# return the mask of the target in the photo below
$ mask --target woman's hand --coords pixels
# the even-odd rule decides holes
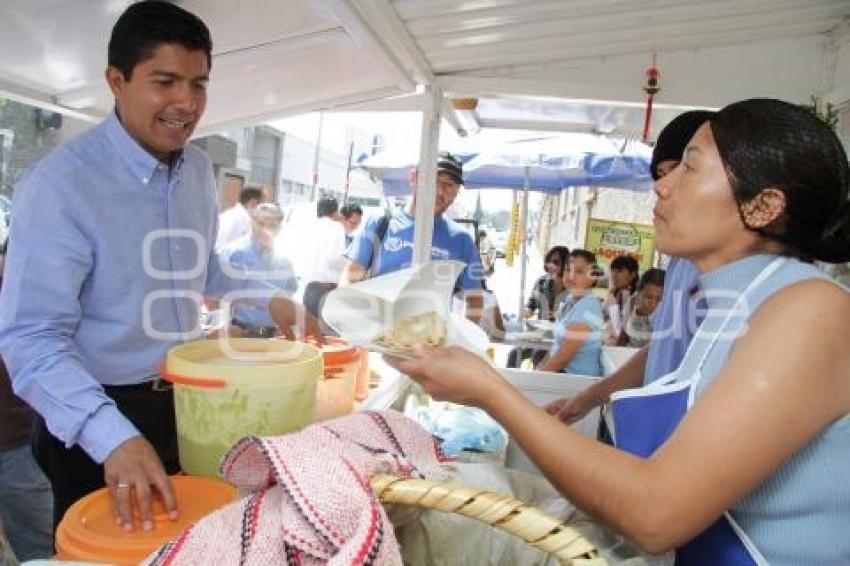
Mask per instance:
[[[544,408],[548,413],[556,417],[565,424],[572,424],[580,420],[590,412],[597,405],[580,394],[573,397],[562,398],[547,404]]]
[[[481,357],[457,346],[445,348],[418,347],[413,350],[416,360],[405,360],[386,356],[387,363],[409,376],[420,384],[426,392],[436,399],[477,406],[481,406],[495,386],[507,385],[503,378]]]

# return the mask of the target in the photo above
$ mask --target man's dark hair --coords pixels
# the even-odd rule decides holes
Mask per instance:
[[[340,208],[340,212],[346,219],[355,214],[363,215],[363,211],[362,207],[358,204],[354,203],[350,203],[345,205]]]
[[[317,203],[317,217],[320,218],[330,216],[339,210],[338,200],[334,197],[330,196],[326,196],[319,199]]]
[[[108,46],[108,65],[120,70],[126,80],[130,80],[132,72],[136,65],[152,57],[155,50],[165,44],[179,45],[190,51],[202,51],[206,54],[209,68],[211,68],[211,60],[212,44],[208,28],[200,18],[173,3],[157,0],[146,0],[133,4],[124,11],[113,27]]]
[[[239,196],[239,201],[243,206],[248,204],[252,200],[256,200],[260,203],[263,199],[263,193],[261,189],[253,186],[249,186],[242,189]]]
[[[660,163],[668,160],[681,161],[685,149],[688,143],[700,126],[715,116],[714,112],[699,110],[695,110],[681,113],[663,128],[658,137],[653,152],[650,168],[650,173],[653,179],[657,181],[660,177],[657,168]]]
[[[587,263],[594,267],[597,263],[597,259],[594,253],[584,249],[574,249],[569,253],[570,257],[575,258],[581,258],[585,259]]]

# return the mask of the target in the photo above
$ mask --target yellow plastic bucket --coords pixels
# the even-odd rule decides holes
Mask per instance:
[[[228,449],[239,439],[248,435],[270,436],[296,431],[313,422],[315,412],[317,381],[323,373],[322,351],[308,344],[279,340],[236,338],[227,340],[205,340],[177,346],[168,351],[162,375],[174,384],[175,413],[181,467],[185,473],[217,478],[219,462]]]

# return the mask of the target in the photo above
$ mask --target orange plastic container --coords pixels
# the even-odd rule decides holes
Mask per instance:
[[[360,349],[339,338],[328,337],[325,344],[322,348],[324,365],[324,376],[320,378],[317,385],[316,408],[316,421],[347,415],[353,411],[356,380],[361,363],[361,356]]]
[[[173,476],[171,479],[176,493],[179,515],[178,521],[170,521],[162,503],[158,498],[154,498],[155,528],[151,531],[142,531],[138,519],[133,532],[125,532],[115,521],[109,493],[106,487],[94,492],[77,501],[66,513],[56,531],[57,559],[121,565],[137,564],[162,545],[172,539],[197,520],[236,499],[237,489],[225,482],[208,478],[189,476]]]
[[[361,347],[360,362],[356,379],[355,392],[354,396],[357,401],[361,401],[367,398],[369,393],[370,381],[369,351]]]

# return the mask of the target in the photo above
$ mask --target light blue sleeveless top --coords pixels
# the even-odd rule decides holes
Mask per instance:
[[[807,556],[806,563],[822,565],[850,565],[850,414],[834,422],[819,435],[782,465],[762,484],[732,508],[731,513],[771,565],[798,565],[800,556]],[[763,302],[781,289],[799,281],[827,277],[813,266],[789,258],[765,283],[752,292],[746,306],[734,316],[727,329],[728,336],[717,341],[707,358],[696,394],[701,395],[726,364],[738,333]],[[707,296],[709,311],[704,323],[715,329],[733,306],[737,296],[776,256],[756,255],[728,264],[702,275],[700,279],[701,287]],[[682,375],[691,375],[698,360],[689,355],[682,363]],[[766,355],[780,356],[782,352],[767,352]],[[818,332],[816,328],[802,331]]]

